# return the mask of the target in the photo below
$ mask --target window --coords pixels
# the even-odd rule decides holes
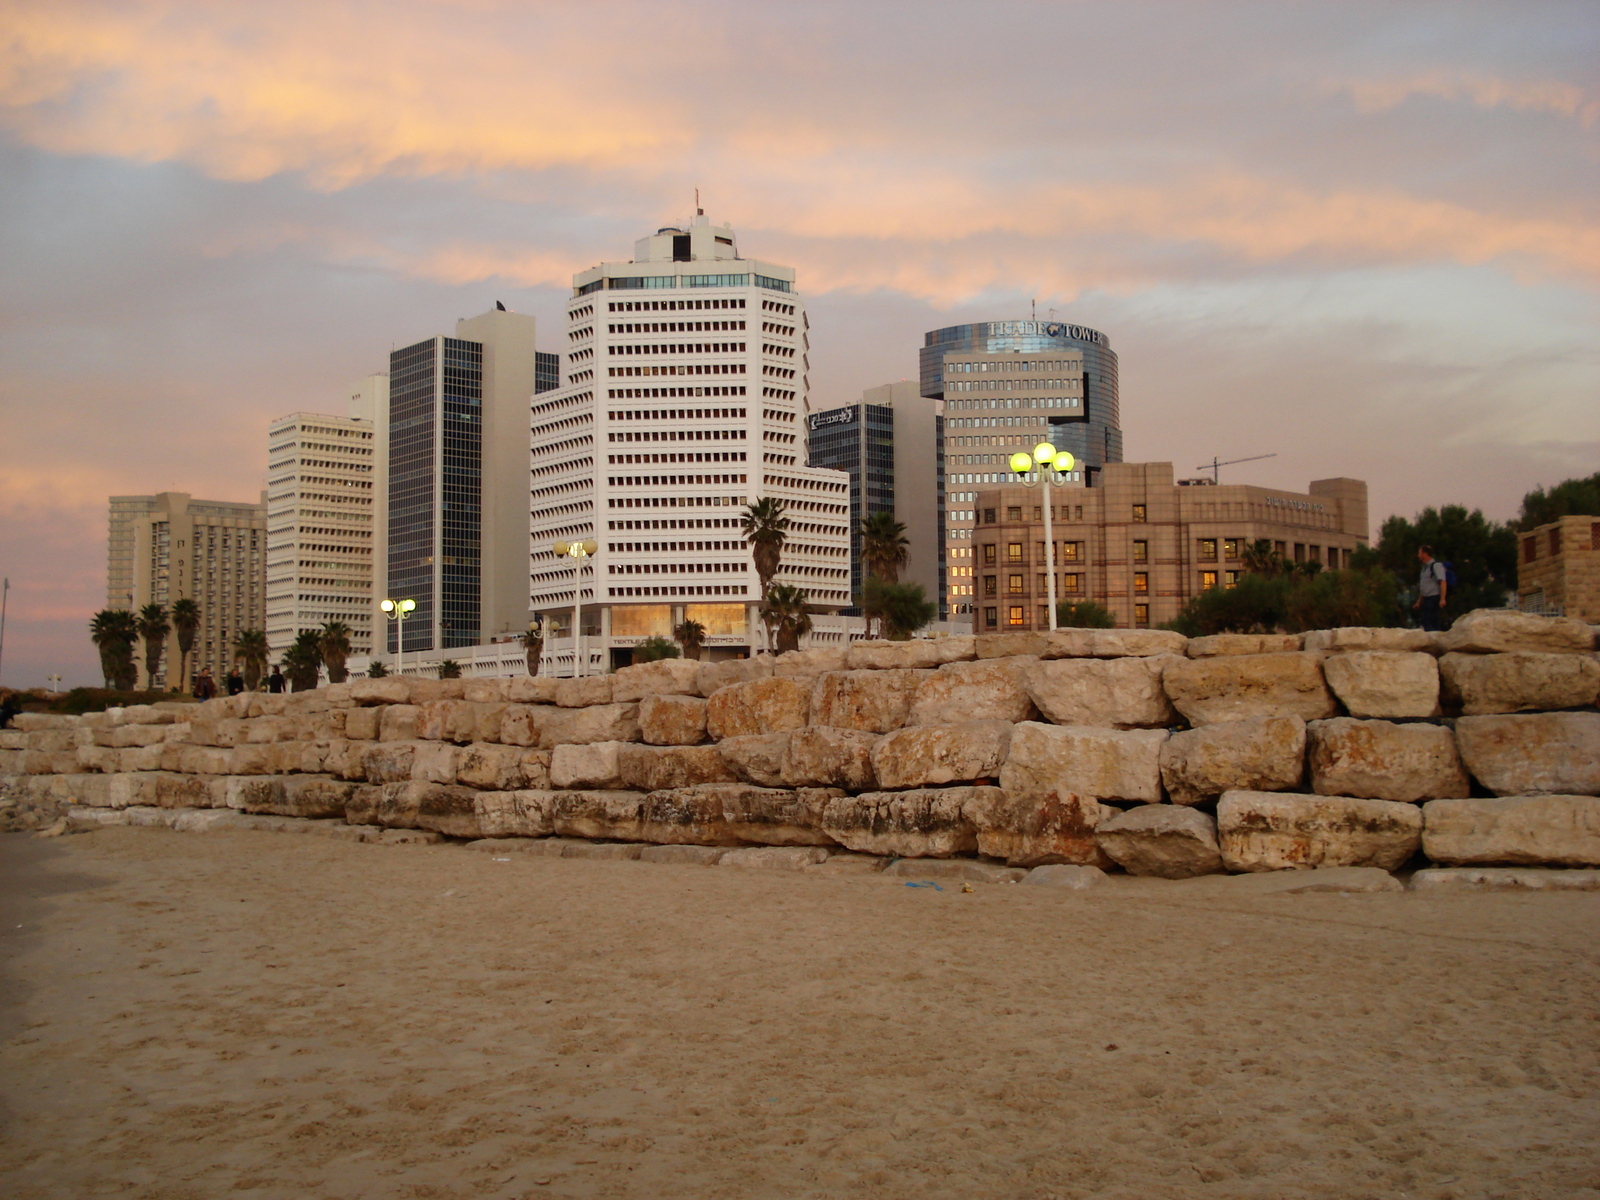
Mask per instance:
[[[1199,542],[1198,557],[1200,561],[1217,562],[1218,544],[1218,538],[1201,538]]]
[[[1278,541],[1274,542],[1275,553],[1280,557],[1286,557],[1288,552],[1287,547],[1287,543],[1283,541]]]
[[[1240,539],[1236,538],[1227,538],[1223,540],[1223,549],[1225,559],[1229,561],[1237,561],[1240,557]]]
[[[1525,562],[1530,562],[1535,561],[1537,554],[1537,542],[1535,537],[1529,536],[1523,540],[1523,557]]]
[[[1038,619],[1036,628],[1043,630],[1048,629],[1049,625],[1048,608],[1045,604],[1038,607]]]
[[[1046,563],[1046,547],[1044,543],[1036,543],[1036,548],[1035,561],[1040,564]]]
[[[989,607],[984,609],[986,624],[988,628],[995,628],[997,625],[997,608]]]
[[[1008,578],[1008,591],[1013,594],[1024,593],[1024,576],[1020,574],[1011,574]]]
[[[1082,506],[1075,506],[1074,510],[1075,514],[1074,519],[1080,522],[1083,518],[1083,510]]]
[[[1022,511],[1020,506],[1007,506],[1007,521],[1022,521]]]
[[[1136,504],[1132,506],[1132,521],[1136,523],[1143,523],[1147,521],[1147,506],[1143,504]]]
[[[1226,587],[1232,589],[1237,583],[1241,572],[1236,570],[1230,570],[1226,572]]]
[[[1134,562],[1147,562],[1149,557],[1148,551],[1149,545],[1148,541],[1144,540],[1135,540],[1132,544],[1132,558]]]
[[[1562,549],[1561,540],[1561,531],[1559,525],[1555,528],[1550,530],[1548,535],[1549,539],[1549,552],[1551,556],[1556,556],[1560,554]]]
[[[1305,545],[1300,543],[1295,543],[1293,549],[1293,560],[1296,562],[1305,562]]]
[[[1022,626],[1026,624],[1025,613],[1025,608],[1019,605],[1017,606],[1012,606],[1008,608],[1008,625],[1013,626]]]
[[[1047,595],[1048,591],[1048,577],[1044,574],[1039,574],[1036,579],[1036,594],[1042,596]]]
[[[1042,512],[1042,507],[1036,505],[1033,509],[1033,518],[1035,521],[1042,520],[1043,513]]]
[[[1310,562],[1319,563],[1322,561],[1321,556],[1321,547],[1317,545],[1311,545],[1308,549],[1308,557]]]
[[[1148,572],[1136,572],[1134,575],[1134,592],[1137,594],[1147,594],[1149,590],[1148,576]]]
[[[986,565],[993,565],[996,561],[996,546],[993,544],[987,544],[982,547],[983,551],[983,560]]]
[[[996,521],[996,509],[986,507],[983,511],[984,516],[982,521],[986,524],[994,524]]]
[[[1200,572],[1200,585],[1203,591],[1216,588],[1218,584],[1218,572],[1214,570],[1210,570]]]
[[[1074,562],[1081,560],[1083,543],[1074,541],[1062,543],[1063,561]]]
[[[1139,628],[1146,628],[1149,624],[1149,604],[1134,604],[1134,616],[1135,626]]]
[[[1064,576],[1064,592],[1074,594],[1081,593],[1083,576],[1080,574],[1072,573]]]
[[[997,576],[990,575],[984,577],[984,594],[987,596],[993,596],[997,595]]]
[[[1015,562],[1023,561],[1023,547],[1021,543],[1010,543],[1008,546],[1008,561]]]

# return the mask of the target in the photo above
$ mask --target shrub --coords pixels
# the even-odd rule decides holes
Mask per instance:
[[[1116,627],[1113,614],[1101,604],[1091,601],[1080,601],[1062,600],[1057,603],[1057,626],[1063,628],[1094,628],[1107,629]]]
[[[653,635],[637,644],[632,650],[632,662],[638,664],[664,659],[681,657],[679,647],[672,641],[660,635]]]

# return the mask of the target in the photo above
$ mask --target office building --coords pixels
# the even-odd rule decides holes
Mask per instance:
[[[1346,568],[1355,549],[1368,543],[1367,488],[1363,481],[1341,478],[1313,481],[1305,494],[1247,485],[1215,485],[1204,479],[1175,482],[1171,463],[1105,464],[1092,487],[1068,485],[1057,487],[990,486],[978,492],[975,500],[973,629],[982,632],[1048,629],[1048,573],[1042,505],[1051,502],[1058,600],[1097,602],[1111,611],[1119,627],[1151,627],[1172,620],[1188,599],[1209,588],[1235,584],[1243,571],[1243,551],[1263,538],[1288,560]]]
[[[1600,518],[1586,515],[1566,516],[1519,535],[1517,605],[1524,610],[1575,617],[1593,624],[1600,623]]]
[[[145,496],[109,497],[107,608],[138,610],[151,603],[161,604],[170,613],[175,600],[193,599],[202,617],[188,665],[191,678],[208,666],[219,680],[232,665],[234,639],[241,631],[265,629],[266,497],[256,504],[198,500],[185,493],[169,492]],[[162,662],[152,682],[146,675],[142,649],[136,654],[142,686],[179,688],[188,683],[175,677],[178,649],[176,636],[168,636]]]
[[[528,417],[532,395],[553,385],[559,359],[535,350],[535,319],[500,307],[457,323],[455,336],[436,336],[394,351],[389,358],[385,573],[381,597],[414,599],[417,608],[403,624],[406,652],[463,647],[525,630],[528,618],[526,574],[527,551]],[[381,641],[389,653],[396,648],[392,628]]]
[[[944,532],[945,499],[943,418],[939,401],[922,396],[917,381],[903,381],[866,390],[860,402],[812,413],[807,420],[809,466],[843,471],[849,476],[850,594],[858,597],[866,575],[861,558],[861,521],[875,512],[890,512],[906,527],[909,557],[900,580],[921,585],[927,598],[938,603],[941,620],[945,619]]]
[[[739,525],[745,504],[767,496],[781,501],[791,522],[777,582],[801,587],[819,612],[834,612],[850,603],[848,480],[841,473],[804,466],[804,422],[807,410],[807,320],[792,268],[740,257],[733,230],[698,215],[687,228],[665,228],[637,242],[633,261],[601,264],[576,275],[568,310],[567,377],[561,390],[537,398],[532,415],[529,607],[549,619],[547,653],[557,674],[572,669],[574,592],[582,596],[588,672],[630,661],[632,646],[652,635],[668,636],[687,617],[706,627],[709,658],[753,652],[765,643],[756,614],[761,589]],[[553,554],[553,542],[588,538],[599,543],[597,555],[581,566]]]

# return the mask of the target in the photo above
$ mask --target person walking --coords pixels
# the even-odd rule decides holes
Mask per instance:
[[[274,664],[271,673],[268,677],[267,681],[269,694],[282,694],[285,690],[285,679],[278,664]]]
[[[1417,552],[1421,565],[1418,588],[1418,596],[1413,608],[1419,612],[1419,622],[1423,631],[1436,632],[1442,629],[1441,611],[1448,602],[1448,572],[1445,564],[1434,559],[1432,545],[1422,545]]]
[[[205,667],[201,671],[194,684],[193,693],[198,700],[205,701],[213,698],[216,694],[216,684],[209,667]]]
[[[245,681],[240,669],[236,666],[226,678],[226,688],[228,696],[233,696],[243,693],[245,689]]]

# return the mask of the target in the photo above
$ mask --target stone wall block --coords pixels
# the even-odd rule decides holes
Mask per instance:
[[[845,670],[848,659],[848,647],[842,646],[819,646],[804,650],[786,652],[771,658],[771,672],[774,676],[799,680],[810,683],[825,673]]]
[[[912,788],[981,781],[992,783],[997,780],[1008,753],[1013,726],[1004,721],[975,721],[949,726],[916,726],[893,731],[878,738],[871,746],[871,774],[876,776],[877,785],[885,789]],[[831,781],[853,790],[867,790],[847,782]],[[854,733],[856,737],[872,739],[873,735]]]
[[[647,743],[657,745],[696,745],[707,740],[707,701],[694,694],[649,694],[640,701],[639,720],[642,738]]]
[[[755,657],[699,663],[696,674],[696,688],[699,695],[707,699],[723,687],[773,676],[774,666],[772,656],[760,655]]]
[[[1208,814],[1192,808],[1169,805],[1147,805],[1127,811],[1100,824],[1096,831],[1097,842],[1106,855],[1132,875],[1176,879],[1221,873],[1225,870],[1218,844],[1215,820]]]
[[[547,790],[551,787],[550,770],[552,752],[524,747],[474,742],[459,751],[455,769],[455,781],[463,785],[498,792],[510,792],[522,790]]]
[[[1056,724],[1105,726],[1115,728],[1166,728],[1179,721],[1162,685],[1163,672],[1168,661],[1184,661],[1175,655],[1111,658],[1070,658],[1031,661],[1022,673],[1024,688],[1044,718]]]
[[[1095,831],[1103,816],[1102,806],[1092,798],[1071,793],[1053,793],[1041,799],[1027,799],[994,787],[973,787],[964,804],[964,812],[977,831],[977,849],[985,856],[1003,859],[1011,867],[1030,867],[1052,864],[1096,865],[1101,861]]]
[[[1516,651],[1492,654],[1446,653],[1438,662],[1447,700],[1469,715],[1538,711],[1593,706],[1600,691],[1600,659],[1585,654]]]
[[[1489,790],[1502,797],[1538,793],[1600,795],[1600,713],[1541,713],[1473,716],[1463,717],[1456,724],[1457,745],[1468,771]]]
[[[371,741],[344,740],[339,742],[330,743],[324,762],[324,772],[346,780],[360,781],[366,779],[364,758],[366,751],[378,744]]]
[[[645,793],[616,790],[559,790],[551,793],[551,817],[553,830],[562,836],[606,840],[639,841],[644,825]]]
[[[375,707],[360,707],[345,710],[345,737],[349,740],[374,741],[378,740],[381,710]]]
[[[571,679],[560,680],[555,690],[555,704],[564,708],[579,708],[612,704],[614,679],[611,675],[597,675]]]
[[[617,742],[618,772],[622,788],[649,792],[713,783],[738,783],[738,777],[728,766],[715,746],[651,746]]]
[[[578,789],[621,789],[620,750],[625,743],[616,741],[587,744],[565,744],[555,746],[550,752],[550,787],[557,790]]]
[[[551,705],[555,703],[556,695],[560,680],[554,678],[529,676],[524,675],[504,679],[504,694],[503,699],[512,704],[532,705],[536,704]]]
[[[399,742],[379,742],[365,749],[362,755],[362,766],[365,777],[370,784],[379,785],[409,781],[412,775],[413,762],[419,742],[411,741]]]
[[[1336,702],[1324,679],[1320,655],[1298,652],[1245,655],[1219,655],[1169,661],[1163,673],[1163,686],[1176,709],[1195,725],[1262,717],[1294,715],[1306,720],[1333,717],[1337,711]],[[1257,635],[1215,635],[1237,637]]]
[[[407,680],[400,677],[386,677],[382,678],[352,680],[350,687],[350,697],[357,706],[400,705],[409,703],[410,692]]]
[[[928,670],[832,671],[817,678],[811,692],[811,724],[883,733],[907,724],[915,692],[936,673]]]
[[[669,658],[629,666],[618,670],[613,677],[613,691],[610,701],[619,703],[640,700],[650,696],[673,695],[693,696],[698,694],[698,675],[701,664],[696,660],[680,658]]]
[[[1425,718],[1439,715],[1440,688],[1439,663],[1431,653],[1418,652],[1357,650],[1335,654],[1325,658],[1322,665],[1326,682],[1352,717],[1362,718]]]
[[[1561,867],[1600,867],[1600,798],[1588,795],[1538,795],[1437,800],[1424,805],[1423,851],[1431,861],[1448,865],[1527,865]]]
[[[239,787],[228,789],[227,806],[249,812],[301,818],[342,818],[355,785],[323,775],[299,775],[286,777],[266,777],[239,782]]]
[[[791,734],[788,730],[775,733],[746,735],[724,739],[716,745],[724,760],[741,781],[765,787],[780,787],[784,785],[784,759]]]
[[[1217,811],[1219,846],[1225,863],[1231,871],[1253,872],[1324,867],[1375,867],[1392,872],[1406,862],[1420,847],[1423,823],[1422,809],[1413,804],[1356,798],[1232,790],[1221,797]]]
[[[980,661],[951,663],[940,667],[919,685],[906,721],[906,725],[947,725],[976,720],[1025,721],[1037,719],[1038,713],[1025,685],[1026,672],[1039,661],[1030,657],[1001,657]]]
[[[419,706],[407,704],[387,705],[381,709],[378,738],[381,741],[411,741],[417,738],[417,724],[420,714]]]
[[[790,731],[786,744],[781,773],[783,783],[790,787],[837,787],[855,791],[871,790],[878,786],[874,768],[873,748],[879,737],[869,732],[828,726],[811,726]]]
[[[545,789],[520,789],[511,791],[479,791],[474,798],[474,811],[484,836],[491,838],[523,837],[528,838],[546,837],[553,833],[552,811],[552,793]]]
[[[1539,616],[1512,611],[1482,609],[1468,613],[1456,619],[1448,630],[1438,635],[1437,644],[1443,652],[1498,653],[1508,652],[1589,653],[1595,649],[1596,636],[1593,628],[1578,618]]]
[[[715,692],[708,700],[707,727],[713,739],[795,729],[806,726],[810,707],[809,688],[802,682],[794,679],[771,677],[729,685]]]
[[[454,744],[442,742],[418,741],[415,745],[415,751],[412,762],[412,779],[416,781],[443,784],[456,784],[456,768],[460,750]]]
[[[1225,633],[1189,639],[1185,653],[1191,658],[1255,655],[1301,651],[1303,644],[1304,634],[1251,634]]]
[[[1161,745],[1159,760],[1163,783],[1174,805],[1197,805],[1231,790],[1292,791],[1302,787],[1307,733],[1305,722],[1297,717],[1266,717],[1240,721],[1220,722],[1173,734]]]
[[[1050,633],[1046,631],[1033,632],[999,632],[982,634],[975,637],[975,659],[980,660],[1026,656],[1040,657],[1050,645]]]
[[[1337,718],[1309,723],[1308,730],[1308,760],[1312,793],[1409,802],[1446,797],[1469,796],[1470,782],[1458,753],[1454,735],[1448,727],[1429,724],[1393,724],[1387,721]]]
[[[504,703],[508,700],[507,691],[510,680],[505,678],[470,678],[463,680],[463,699],[471,703],[480,704]]]
[[[894,792],[873,792],[856,797],[842,796],[829,801],[822,812],[822,831],[845,848],[866,853],[910,857],[944,857],[977,850],[977,831],[964,807],[980,798],[973,793],[992,793],[999,789],[955,787]]]
[[[512,703],[507,705],[501,715],[501,724],[498,739],[501,744],[523,746],[538,746],[541,741],[545,714],[549,712],[547,707]]]
[[[844,670],[919,669],[931,669],[953,660],[944,657],[935,639],[913,639],[908,641],[870,640],[852,642],[847,649]],[[975,647],[973,654],[966,657],[975,657]]]
[[[1433,654],[1435,650],[1433,636],[1426,631],[1415,629],[1375,627],[1341,627],[1332,629],[1309,631],[1304,636],[1304,651],[1331,654],[1368,651],[1393,652],[1417,652]]]
[[[543,710],[540,719],[540,747],[546,749],[565,744],[581,745],[609,741],[639,741],[641,734],[638,719],[639,704],[635,703],[622,704],[608,704],[582,709],[555,708]]]
[[[1168,630],[1141,630],[1066,628],[1047,633],[1045,648],[1038,653],[1041,659],[1147,657],[1185,654],[1189,638]]]
[[[1024,800],[1041,801],[1052,795],[1076,794],[1098,800],[1155,803],[1162,801],[1160,750],[1167,737],[1165,730],[1114,730],[1082,726],[1059,726],[1028,722],[1014,727],[1008,756],[1000,775],[1000,785],[1010,794]]]

